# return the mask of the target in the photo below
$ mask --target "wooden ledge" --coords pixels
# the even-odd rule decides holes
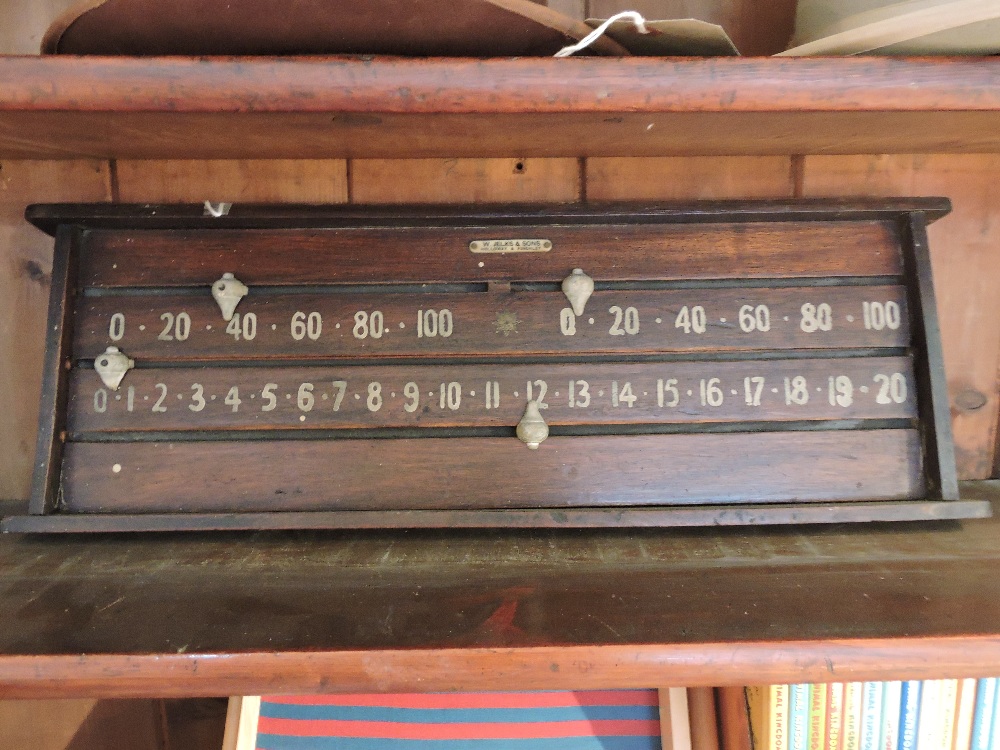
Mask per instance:
[[[0,140],[0,158],[262,158],[492,156],[629,156],[684,154],[962,152],[1000,152],[1000,59],[776,58],[488,59],[234,58],[84,58],[58,57],[0,57]]]
[[[118,58],[55,56],[0,58],[0,77],[9,83],[0,91],[0,111],[301,113],[314,112],[428,114],[678,112],[846,112],[864,110],[905,112],[928,111],[1000,111],[1000,58],[829,58],[790,60],[777,58],[471,59],[329,58]]]

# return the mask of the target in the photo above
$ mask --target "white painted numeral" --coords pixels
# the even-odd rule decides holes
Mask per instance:
[[[332,409],[334,412],[338,412],[342,403],[347,387],[346,381],[338,380],[331,383],[336,392]]]
[[[879,331],[884,329],[897,330],[901,324],[901,310],[899,304],[894,301],[888,301],[884,303],[876,301],[864,301],[863,306],[863,316],[865,329]]]
[[[755,307],[751,305],[744,305],[740,307],[739,316],[739,322],[742,332],[749,333],[756,331],[766,332],[770,330],[771,325],[769,308],[765,305],[758,305]]]
[[[176,338],[179,341],[184,341],[189,337],[191,329],[191,318],[187,313],[182,311],[175,316],[172,312],[166,312],[160,315],[160,320],[164,322],[164,326],[157,338],[162,341],[172,341]]]
[[[315,402],[315,398],[313,394],[314,386],[312,383],[302,383],[299,387],[297,394],[297,405],[300,410],[307,413],[313,409]]]
[[[674,378],[665,379],[657,379],[657,403],[659,407],[675,407],[679,404],[680,398],[680,393],[677,386],[678,380]],[[669,396],[671,400],[666,400],[664,396]]]
[[[151,410],[152,412],[159,413],[166,412],[167,408],[163,404],[166,398],[168,391],[166,384],[158,383],[155,386],[160,392],[159,398],[154,404]]]
[[[241,335],[244,340],[252,340],[256,337],[257,329],[257,317],[255,313],[250,312],[245,314],[235,313],[225,329],[227,333],[233,336],[236,341],[240,341]]]
[[[617,407],[622,403],[626,404],[628,408],[632,408],[637,398],[633,393],[631,383],[626,381],[619,391],[618,381],[612,381],[611,386],[612,406]]]
[[[744,392],[746,405],[751,406],[761,406],[761,397],[765,382],[765,378],[761,376],[744,377]]]
[[[808,386],[806,379],[802,376],[796,376],[792,378],[784,377],[784,388],[786,405],[796,404],[797,405],[803,405],[807,404],[809,399]]]
[[[108,392],[104,389],[99,389],[94,393],[93,406],[95,413],[105,413],[107,409],[108,399]]]
[[[828,379],[829,403],[833,406],[849,407],[853,402],[853,394],[854,390],[852,381],[848,376],[842,375],[837,376],[830,376]]]
[[[529,381],[526,386],[526,396],[528,401],[535,400],[540,409],[547,409],[548,405],[544,400],[547,393],[547,382],[542,380]],[[533,385],[538,391],[537,399],[533,394]]]
[[[721,406],[724,400],[724,394],[720,387],[721,382],[719,378],[700,379],[700,397],[702,406],[716,407]]]
[[[224,399],[224,403],[231,406],[233,412],[237,412],[242,402],[239,396],[239,391],[237,386],[233,386],[229,391]]]
[[[500,407],[500,386],[498,381],[487,381],[485,388],[485,409],[495,409]]]
[[[200,412],[206,407],[206,401],[204,397],[204,387],[200,384],[196,383],[191,386],[193,392],[191,398],[193,402],[187,406],[193,412]]]
[[[904,403],[907,397],[907,383],[904,375],[898,372],[888,376],[882,373],[874,375],[874,380],[879,386],[879,390],[876,397],[876,403],[883,405],[894,403],[899,404]]]
[[[801,315],[800,328],[805,332],[809,333],[817,331],[828,331],[832,330],[833,321],[832,310],[831,306],[825,302],[818,305],[811,303],[804,303],[800,309]]]
[[[126,407],[128,412],[134,412],[135,394],[135,390],[134,386],[129,386],[127,390]]]
[[[462,388],[460,382],[440,383],[440,408],[443,409],[447,408],[453,411],[458,410],[461,405]]]
[[[638,312],[635,307],[631,307],[622,308],[616,305],[611,307],[608,312],[615,316],[614,322],[609,330],[609,334],[615,336],[628,334],[633,335],[638,334],[640,325]]]
[[[696,305],[691,307],[683,306],[676,317],[674,327],[676,328],[683,329],[685,333],[693,332],[697,334],[702,334],[706,332],[707,328],[707,316],[704,307],[700,305]]]
[[[589,382],[582,380],[569,380],[569,399],[568,403],[570,408],[587,408],[590,404]]]
[[[428,309],[430,310],[417,310],[417,338],[432,338],[438,336],[445,338],[450,337],[453,331],[453,315],[449,309],[443,309],[439,311]]]
[[[573,336],[576,332],[576,316],[572,308],[566,307],[561,309],[560,314],[560,329],[563,335],[568,336]]]
[[[277,399],[274,392],[278,385],[274,383],[267,383],[264,387],[261,393],[262,398],[268,402],[263,404],[262,405],[261,410],[264,412],[269,412],[275,410],[277,403]]]
[[[123,338],[125,330],[125,316],[121,313],[115,313],[111,316],[109,328],[109,338],[113,341],[117,342]]]
[[[375,412],[379,411],[383,403],[383,398],[381,393],[382,389],[381,383],[377,382],[372,382],[368,384],[367,394],[368,392],[367,403],[367,407],[371,412]]]
[[[370,337],[376,339],[380,339],[384,332],[384,314],[377,310],[370,313],[363,311],[356,312],[354,317],[355,323],[353,330],[354,337],[358,339],[364,339]]]
[[[403,389],[404,396],[411,401],[403,405],[404,410],[409,413],[413,413],[419,408],[419,399],[420,391],[418,385],[414,382],[411,381],[406,383]]]
[[[311,340],[318,340],[322,332],[322,315],[318,312],[311,312],[307,314],[303,312],[299,311],[294,313],[291,319],[291,335],[294,340],[300,341],[307,337]]]

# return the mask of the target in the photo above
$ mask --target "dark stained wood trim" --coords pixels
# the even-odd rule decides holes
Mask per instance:
[[[64,429],[70,375],[69,368],[72,346],[73,319],[76,303],[76,282],[78,254],[82,231],[70,225],[61,225],[56,235],[46,329],[46,345],[42,379],[42,393],[30,506],[30,512],[37,514],[53,512],[57,506],[65,434]]]
[[[322,227],[338,228],[355,227],[488,226],[523,225],[530,220],[538,223],[595,224],[719,223],[757,221],[898,221],[903,214],[921,210],[929,223],[950,213],[951,201],[943,196],[914,198],[878,198],[866,200],[811,198],[781,201],[731,200],[662,203],[618,202],[550,206],[535,204],[498,204],[395,206],[317,205],[300,204],[235,204],[225,217],[206,216],[203,204],[159,204],[75,203],[36,204],[26,207],[25,219],[51,235],[61,222],[97,229],[276,229]]]
[[[282,529],[465,528],[582,528],[735,526],[782,524],[814,524],[893,521],[932,521],[990,517],[992,505],[986,500],[963,500],[946,503],[917,501],[771,506],[707,506],[690,508],[475,511],[403,511],[385,512],[363,511],[242,513],[218,514],[152,514],[120,515],[112,514],[32,516],[13,516],[3,519],[0,529],[5,533],[41,533],[211,531]]]
[[[0,57],[0,79],[9,83],[0,92],[0,111],[151,112],[292,112],[393,113],[770,112],[927,111],[1000,111],[1000,59],[917,59],[874,57],[787,60],[770,58],[495,59],[299,58],[194,58]]]
[[[912,303],[908,305],[914,349],[923,350],[921,355],[915,358],[915,375],[917,380],[921,438],[923,445],[925,473],[928,480],[931,496],[951,501],[957,500],[959,496],[949,397],[933,281],[925,217],[918,211],[910,214],[904,230],[904,241],[911,245],[903,254]]]
[[[641,688],[656,686],[711,686],[768,683],[993,677],[1000,666],[1000,636],[974,636],[877,639],[761,641],[717,643],[558,646],[289,652],[61,655],[0,657],[0,697],[7,699],[90,697],[124,698],[355,692],[364,693]]]

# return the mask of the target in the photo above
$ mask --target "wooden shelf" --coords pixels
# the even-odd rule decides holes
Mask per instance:
[[[1000,516],[984,521],[783,529],[450,532],[288,533],[0,538],[0,693],[6,697],[232,695],[283,692],[543,689],[984,676],[1000,668]],[[962,496],[1000,502],[1000,486],[987,482],[965,485]]]
[[[10,57],[0,60],[0,158],[263,158],[489,156],[629,156],[687,154],[819,154],[1000,151],[1000,59],[920,59],[852,58],[795,60],[768,58],[655,59],[387,59],[333,58],[247,59]]]

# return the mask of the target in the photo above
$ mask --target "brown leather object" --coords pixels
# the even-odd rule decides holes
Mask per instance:
[[[254,55],[365,54],[413,56],[550,56],[564,46],[576,42],[592,30],[583,23],[528,0],[270,0],[85,0],[51,24],[42,43],[42,53],[146,56],[163,55]],[[597,53],[625,55],[629,53],[611,40],[603,37],[590,48]]]

